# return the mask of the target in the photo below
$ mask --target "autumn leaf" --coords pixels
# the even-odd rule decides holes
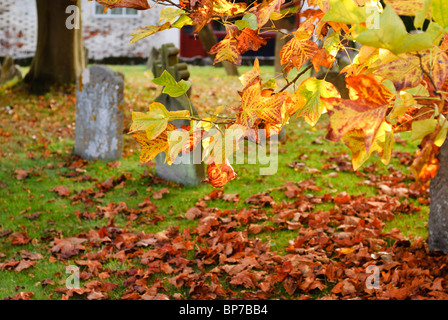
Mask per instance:
[[[168,188],[163,188],[159,190],[154,192],[152,196],[153,199],[162,199],[163,195],[163,194],[168,193],[168,194],[170,193]]]
[[[203,181],[208,183],[212,185],[213,187],[217,188],[221,188],[230,181],[236,179],[236,174],[232,167],[226,159],[226,162],[220,165],[218,165],[213,162],[208,165],[207,170],[208,175],[208,179]]]
[[[363,44],[371,47],[388,49],[390,51],[395,54],[410,52],[414,52],[431,48],[433,45],[433,40],[432,35],[426,32],[414,34],[408,34],[405,26],[403,22],[391,6],[389,4],[380,15],[379,22],[380,28],[373,28],[360,32],[355,38],[355,40]]]
[[[168,122],[166,129],[160,134],[155,138],[149,140],[145,132],[140,132],[132,135],[133,138],[140,144],[142,148],[139,161],[142,163],[146,163],[152,160],[161,152],[165,152],[167,156],[167,163],[169,164],[172,162],[168,152],[169,148],[168,137],[169,132],[176,130],[175,126],[169,123]]]
[[[254,51],[258,51],[258,50],[261,46],[266,45],[267,41],[261,37],[259,36],[257,32],[249,28],[244,28],[241,32],[237,39],[238,43],[237,44],[237,48],[240,54],[244,54],[246,52],[250,50]]]
[[[15,267],[14,271],[19,272],[23,270],[27,269],[34,266],[37,262],[35,261],[23,260],[22,259],[16,267]]]
[[[316,43],[309,39],[310,37],[308,33],[302,31],[294,33],[294,38],[287,42],[282,48],[280,52],[281,64],[286,65],[285,70],[287,72],[293,67],[300,71],[300,69],[307,60],[312,58],[318,52],[318,47]]]
[[[346,78],[347,85],[350,91],[350,97],[352,100],[336,98],[322,98],[327,108],[330,119],[330,125],[327,139],[334,141],[340,140],[345,134],[354,129],[361,129],[365,134],[364,143],[368,153],[374,141],[377,133],[380,127],[385,120],[386,115],[390,102],[395,96],[388,91],[386,87],[380,84],[371,76],[363,76],[350,77]]]
[[[336,88],[331,83],[324,80],[320,80],[313,77],[309,78],[302,82],[295,94],[297,96],[304,98],[305,100],[304,104],[300,106],[297,116],[303,116],[306,122],[311,125],[314,126],[317,122],[324,111],[325,107],[324,103],[320,98],[340,98],[340,95]]]
[[[23,180],[27,178],[28,176],[28,172],[26,170],[22,169],[18,169],[14,171],[15,175],[17,180]]]
[[[410,53],[400,54],[397,59],[391,61],[383,64],[379,67],[375,74],[392,81],[397,91],[417,87],[422,81],[426,72],[431,74],[437,89],[441,89],[448,76],[448,68],[446,67],[448,63],[448,55],[438,47],[434,47],[433,49],[420,53],[421,57]]]
[[[203,181],[209,183],[215,188],[221,188],[225,185],[230,181],[236,179],[236,174],[232,167],[226,159],[226,162],[220,165],[213,162],[208,165],[207,168],[208,179]]]
[[[280,13],[281,6],[285,3],[285,0],[263,0],[263,2],[258,6],[252,9],[251,11],[256,15],[257,19],[257,23],[259,27],[263,27],[269,20],[272,13],[277,12],[275,13]]]
[[[62,259],[67,259],[78,254],[80,251],[85,249],[83,243],[87,241],[87,239],[85,239],[74,237],[70,237],[62,239],[55,238],[51,250],[52,253],[59,254]]]
[[[440,163],[437,157],[437,152],[438,154],[440,148],[434,144],[432,140],[433,136],[429,135],[421,142],[422,149],[417,151],[417,154],[410,168],[410,170],[417,182],[423,183],[435,177],[437,173]]]
[[[170,22],[166,22],[160,26],[156,26],[152,25],[139,28],[131,34],[132,38],[130,41],[130,45],[142,39],[150,36],[154,34],[165,30],[171,27],[171,23]]]
[[[238,40],[233,37],[226,36],[225,38],[213,46],[209,52],[211,55],[216,54],[215,58],[213,63],[214,65],[223,61],[228,61],[236,65],[240,65],[242,61],[241,55],[238,49]]]
[[[419,12],[423,7],[425,0],[384,0],[385,5],[390,5],[395,11],[398,15],[409,16],[415,16],[417,12]]]
[[[434,20],[443,28],[447,28],[448,26],[448,3],[444,0],[432,0],[432,15]]]
[[[260,69],[259,62],[258,58],[255,58],[253,68],[249,71],[240,76],[239,79],[241,82],[243,86],[243,91],[249,87],[257,82],[260,82],[261,71]]]
[[[393,137],[393,133],[392,126],[386,122],[383,122],[376,135],[373,140],[373,144],[367,152],[365,145],[365,135],[362,129],[354,129],[345,134],[340,140],[352,151],[352,160],[353,170],[358,170],[369,158],[376,150],[379,154],[382,162],[386,165],[390,162],[394,138]]]
[[[210,22],[213,15],[213,11],[214,1],[212,0],[200,0],[201,4],[200,8],[199,8],[190,14],[189,16],[192,20],[195,27],[194,33],[199,33],[205,25],[206,25]]]
[[[51,189],[50,190],[50,191],[55,192],[60,196],[63,197],[71,195],[69,189],[65,186],[58,186]]]
[[[25,232],[21,232],[19,233],[14,233],[10,235],[11,245],[24,245],[30,242],[31,240],[30,236]]]
[[[331,68],[333,64],[333,63],[336,59],[335,56],[334,56],[327,54],[327,50],[324,48],[320,49],[319,48],[317,52],[311,60],[311,62],[313,65],[315,71],[318,72],[320,68],[320,66],[323,66],[327,68]]]
[[[282,107],[287,95],[282,94],[278,94],[268,97],[263,97],[261,94],[261,84],[257,82],[249,87],[242,93],[242,105],[240,111],[237,115],[237,119],[236,123],[250,128],[253,126],[256,120],[261,119],[269,123],[276,124],[282,124]]]
[[[245,28],[249,28],[253,30],[257,30],[258,28],[257,18],[255,14],[251,13],[246,13],[241,20],[239,20],[235,21],[235,25],[241,30]]]
[[[329,10],[321,20],[326,21],[337,22],[347,24],[358,24],[366,21],[366,12],[365,8],[359,7],[356,4],[353,0],[329,0],[329,4],[330,6]]]
[[[189,110],[172,111],[168,111],[165,106],[158,102],[154,102],[149,105],[149,112],[145,113],[141,112],[132,112],[132,119],[133,121],[129,131],[130,134],[137,133],[143,130],[146,134],[147,139],[151,140],[157,137],[167,128],[168,122],[173,120],[180,119],[184,119],[189,118]]]
[[[225,16],[230,15],[235,15],[244,12],[247,6],[246,3],[239,3],[231,1],[223,0],[216,0],[214,1],[213,2],[213,12],[216,14]]]
[[[168,7],[166,8],[161,9],[160,13],[159,24],[163,21],[168,22],[171,24],[173,24],[181,15],[185,14],[185,11],[182,9],[180,9]]]

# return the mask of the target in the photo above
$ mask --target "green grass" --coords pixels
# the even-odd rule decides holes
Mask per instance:
[[[62,294],[54,292],[55,287],[62,286],[67,276],[65,269],[73,260],[51,260],[49,249],[54,237],[68,237],[104,226],[105,219],[82,220],[76,217],[75,211],[95,211],[95,207],[85,208],[84,204],[72,204],[70,198],[76,191],[91,188],[111,177],[128,176],[123,188],[111,190],[102,198],[103,204],[126,202],[129,208],[135,208],[155,191],[169,186],[170,193],[159,199],[150,200],[158,207],[158,213],[166,218],[154,224],[138,221],[128,222],[123,215],[117,215],[115,224],[136,232],[155,233],[172,226],[179,226],[181,230],[196,227],[197,221],[182,219],[183,214],[201,198],[214,190],[207,183],[196,187],[182,187],[176,184],[152,183],[149,174],[155,174],[155,168],[139,165],[139,148],[129,135],[124,137],[124,155],[119,168],[110,167],[104,161],[91,161],[83,170],[97,181],[77,182],[63,175],[74,171],[67,167],[73,158],[74,136],[73,128],[74,114],[73,88],[48,94],[44,96],[29,96],[24,88],[18,85],[4,89],[4,95],[0,95],[0,107],[13,106],[12,114],[4,109],[0,110],[0,157],[0,233],[9,230],[14,233],[27,232],[34,241],[22,246],[12,246],[7,235],[0,238],[1,263],[20,257],[20,250],[39,253],[45,257],[33,267],[19,272],[0,270],[0,299],[11,296],[20,291],[32,291],[35,299],[60,299]],[[350,172],[338,172],[337,178],[328,175],[335,170],[322,169],[328,158],[327,153],[350,153],[344,145],[324,140],[328,117],[324,114],[321,121],[314,129],[300,119],[292,119],[287,129],[287,140],[279,144],[278,169],[274,175],[259,175],[260,165],[234,164],[238,177],[223,188],[225,193],[238,193],[242,200],[234,205],[222,200],[210,201],[209,205],[222,209],[241,209],[247,206],[244,200],[254,194],[272,189],[271,194],[276,202],[291,201],[282,192],[275,189],[290,181],[297,182],[313,178],[322,191],[309,191],[316,195],[328,193],[335,195],[343,191],[353,195],[373,196],[379,194],[375,187],[362,184],[363,179]],[[237,91],[242,89],[238,78],[226,76],[223,69],[194,66],[190,68],[193,90],[192,101],[203,116],[220,105],[237,106],[239,99]],[[152,74],[143,66],[110,66],[115,70],[125,73],[125,122],[129,127],[131,110],[145,111],[149,103],[160,93],[160,89],[151,84]],[[415,214],[398,214],[394,220],[386,224],[385,232],[397,227],[407,236],[426,237],[428,207],[414,202],[423,209]],[[262,233],[256,236],[271,243],[273,249],[283,255],[289,242],[297,237],[297,232],[289,230],[278,230],[272,233]],[[374,164],[380,169],[376,174],[388,175],[390,170],[379,161],[378,156],[373,156],[362,168]],[[114,270],[126,270],[134,263],[124,264],[116,260],[110,260],[102,266]],[[61,185],[66,186],[71,192],[70,197],[59,197],[49,190]],[[261,66],[265,80],[275,76],[271,66]],[[409,169],[392,158],[391,165],[408,175]],[[414,152],[415,144],[396,145],[397,150]],[[307,163],[305,169],[293,169],[287,165],[295,161]],[[18,169],[26,170],[29,176],[23,180],[17,180],[15,174]],[[112,299],[120,297],[126,289],[121,288],[110,295]],[[332,204],[316,205],[315,209],[328,210],[332,208]],[[42,281],[52,277],[55,285],[42,286]],[[25,215],[42,212],[36,220],[29,220]],[[112,277],[108,281],[120,284],[124,278]],[[306,168],[317,168],[321,173],[307,173]],[[246,66],[241,66],[240,74],[251,69]],[[266,215],[272,215],[272,208],[266,208]],[[308,159],[299,159],[302,154],[308,155]]]

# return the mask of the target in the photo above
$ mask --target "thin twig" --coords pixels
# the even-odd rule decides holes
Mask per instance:
[[[311,63],[310,65],[303,70],[304,71],[299,72],[295,78],[282,88],[279,92],[283,92],[290,86],[294,83],[313,66]]]

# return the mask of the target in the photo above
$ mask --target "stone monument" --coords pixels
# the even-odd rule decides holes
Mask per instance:
[[[122,76],[105,66],[95,65],[84,70],[78,80],[76,96],[76,120],[75,143],[75,153],[85,159],[117,160],[122,157],[123,139],[123,110],[124,80]]]
[[[167,180],[177,182],[186,185],[198,185],[201,181],[205,179],[205,166],[200,161],[200,153],[198,158],[197,153],[192,152],[187,154],[180,153],[175,164],[169,165],[165,162],[165,154],[162,153],[156,156],[156,169],[157,175]],[[155,78],[160,77],[165,69],[174,77],[176,81],[185,80],[189,79],[190,73],[186,63],[179,63],[178,55],[180,50],[171,44],[164,44],[159,51],[159,59],[153,62],[152,71]],[[154,100],[165,106],[169,111],[190,110],[190,103],[187,97],[184,95],[174,98],[166,94],[162,93]],[[182,125],[189,126],[191,121],[185,120],[176,120],[171,122],[179,129]],[[191,108],[194,114],[198,114],[193,105]],[[187,95],[189,96],[191,92],[191,87]]]
[[[19,81],[22,80],[22,74],[19,66],[14,64],[14,61],[12,56],[8,55],[4,59],[2,66],[0,70],[0,85],[4,84],[9,81],[15,79],[13,78],[18,78]]]

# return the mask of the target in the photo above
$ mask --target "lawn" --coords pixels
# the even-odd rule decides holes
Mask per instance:
[[[58,88],[43,96],[30,96],[21,84],[0,90],[0,299],[225,299],[229,298],[252,299],[383,298],[434,297],[433,292],[445,293],[432,287],[416,286],[400,272],[411,267],[419,270],[424,284],[442,276],[422,262],[415,262],[420,251],[424,250],[426,260],[436,264],[445,258],[428,254],[425,250],[429,205],[427,190],[416,189],[408,169],[416,146],[406,141],[408,136],[396,136],[394,155],[389,165],[383,165],[375,154],[357,173],[352,171],[349,151],[344,145],[325,140],[327,115],[313,128],[300,119],[292,118],[286,130],[286,139],[278,144],[278,171],[271,175],[259,175],[260,164],[234,164],[238,177],[219,191],[204,183],[196,187],[186,187],[157,178],[154,163],[139,164],[139,145],[128,135],[124,135],[123,158],[116,162],[84,161],[73,154],[76,92],[73,87]],[[238,78],[226,76],[222,68],[190,66],[192,89],[191,101],[201,115],[206,116],[219,106],[237,107],[240,100],[238,93],[242,88]],[[109,66],[125,74],[125,127],[129,129],[132,111],[145,111],[161,90],[151,82],[152,74],[143,66]],[[382,267],[383,290],[365,289],[365,267],[370,264]],[[66,285],[70,275],[66,270],[69,265],[80,269],[80,288],[70,289]],[[265,80],[275,77],[272,66],[262,66]],[[240,66],[240,74],[250,70],[249,66]],[[400,295],[393,290],[410,289]]]

